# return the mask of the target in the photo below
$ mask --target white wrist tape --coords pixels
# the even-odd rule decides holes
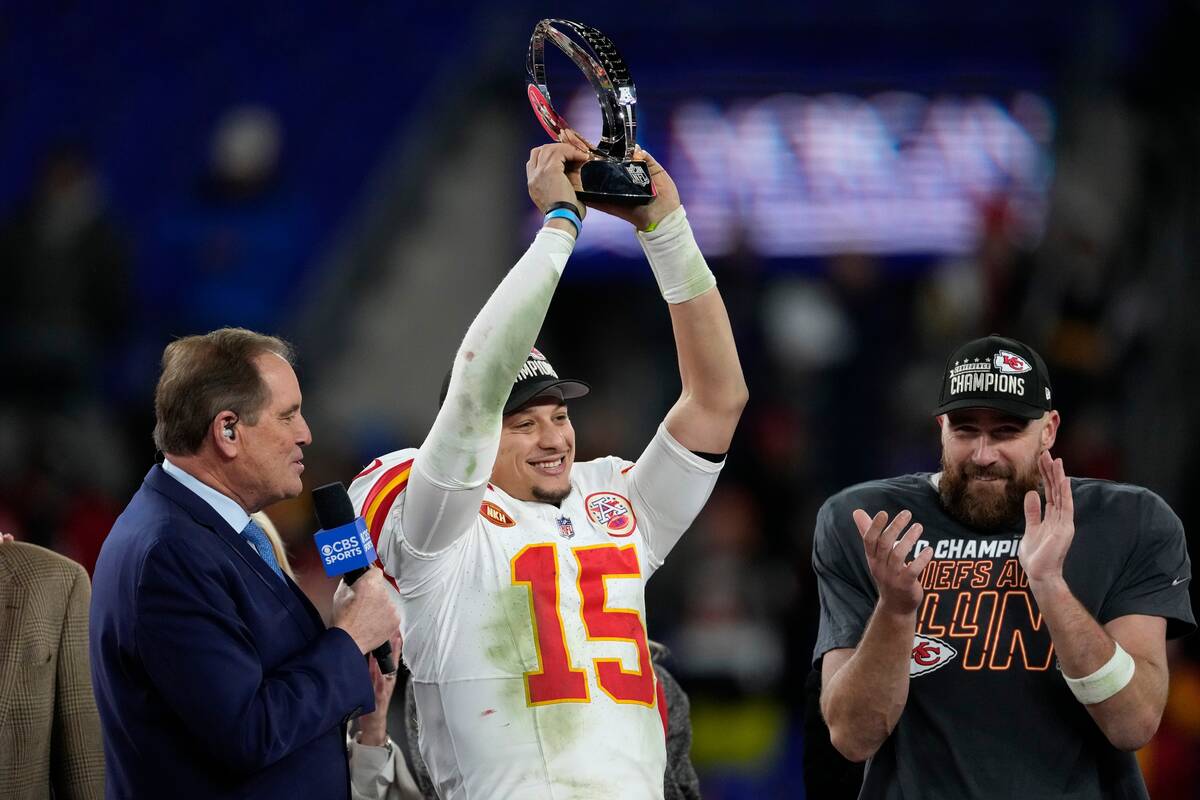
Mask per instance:
[[[678,304],[692,299],[716,286],[716,281],[696,243],[684,210],[681,206],[662,219],[652,231],[637,234],[663,296],[668,303]]]
[[[1080,702],[1086,705],[1096,704],[1108,699],[1123,689],[1133,678],[1135,671],[1135,661],[1117,642],[1114,654],[1110,660],[1090,675],[1076,679],[1063,675],[1068,687]]]

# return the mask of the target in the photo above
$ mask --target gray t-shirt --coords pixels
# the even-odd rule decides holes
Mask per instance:
[[[821,605],[820,627],[814,654],[814,665],[830,650],[857,646],[878,598],[851,511],[896,513],[907,508],[924,527],[922,539],[936,554],[921,578],[925,587],[910,664],[908,701],[895,729],[867,765],[861,798],[967,800],[971,798],[1147,798],[1147,793],[1134,754],[1115,749],[1064,683],[1047,629],[1016,556],[1024,525],[989,535],[959,523],[944,511],[929,474],[915,474],[853,486],[827,500],[817,516],[813,558]],[[1188,634],[1196,627],[1186,585],[1192,574],[1181,522],[1160,497],[1140,487],[1089,479],[1072,479],[1076,533],[1064,565],[1064,576],[1073,593],[1101,624],[1131,613],[1165,617],[1168,639]]]

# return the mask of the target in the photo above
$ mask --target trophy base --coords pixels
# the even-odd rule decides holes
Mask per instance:
[[[593,160],[582,165],[580,176],[582,188],[576,195],[585,202],[608,203],[629,206],[643,205],[651,202],[657,197],[645,161]]]

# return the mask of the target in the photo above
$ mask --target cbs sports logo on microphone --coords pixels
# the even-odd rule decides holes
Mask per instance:
[[[360,517],[351,523],[327,530],[320,530],[315,537],[317,546],[326,574],[333,578],[356,568],[366,568],[376,560],[377,555],[364,521]]]

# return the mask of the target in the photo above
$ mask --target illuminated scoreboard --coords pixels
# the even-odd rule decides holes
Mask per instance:
[[[844,252],[890,255],[945,255],[966,253],[974,248],[989,210],[1003,209],[1009,234],[1032,244],[1042,233],[1052,169],[1053,112],[1040,94],[1020,90],[1003,95],[930,93],[897,90],[858,95],[850,93],[775,93],[760,97],[677,97],[668,108],[649,108],[658,129],[646,144],[676,180],[701,247],[711,258],[729,254],[739,247],[766,259],[802,258]],[[627,224],[598,213],[589,216],[576,253],[585,258],[640,257],[640,249]],[[583,133],[600,129],[599,110],[590,88],[580,87],[565,106],[565,116]]]

